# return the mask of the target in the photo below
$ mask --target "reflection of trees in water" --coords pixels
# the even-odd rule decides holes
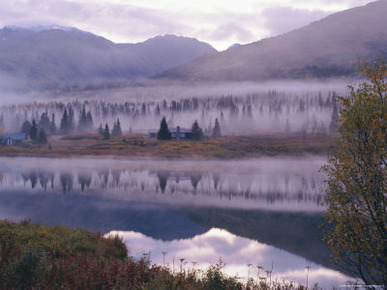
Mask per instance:
[[[51,172],[40,170],[33,170],[35,171],[30,171],[26,173],[22,173],[21,176],[24,182],[24,184],[29,181],[31,185],[32,190],[33,189],[37,186],[38,182],[43,189],[47,190],[47,186],[50,181],[51,183],[51,188],[53,188],[55,175],[53,172]]]
[[[159,192],[166,193],[168,184],[168,194],[187,195],[210,196],[220,199],[262,201],[271,204],[291,202],[296,203],[313,203],[319,205],[324,199],[325,195],[322,189],[322,176],[301,176],[287,175],[283,176],[247,175],[195,172],[173,171],[159,171],[155,172],[144,170],[136,170],[132,171],[116,169],[92,171],[81,171],[72,173],[64,172],[58,174],[59,179],[55,181],[55,173],[46,171],[32,171],[20,174],[25,184],[29,181],[33,190],[39,187],[47,190],[51,181],[51,187],[61,187],[64,192],[86,192],[91,191],[95,192],[107,190],[117,190],[123,192],[130,190],[130,194],[144,193],[149,196]],[[108,178],[111,173],[111,179]]]
[[[122,170],[112,170],[113,184],[113,186],[119,186],[120,178]]]
[[[38,180],[38,176],[36,172],[33,171],[29,173],[29,179],[31,183],[31,187],[34,188],[35,188],[36,185]]]
[[[51,188],[53,188],[54,184],[54,180],[55,174],[51,172],[43,171],[39,171],[38,174],[39,179],[41,187],[47,190],[48,181],[49,182],[51,182]]]
[[[212,176],[213,181],[215,190],[217,190],[220,178],[220,175],[216,173],[215,172]]]
[[[193,185],[194,191],[196,194],[197,186],[202,177],[202,173],[192,173],[190,176],[192,187]]]
[[[64,194],[66,192],[70,192],[71,189],[72,191],[73,183],[73,178],[72,174],[68,173],[61,173],[60,176],[60,180]]]
[[[97,172],[99,173],[98,174],[99,178],[103,180],[102,188],[106,188],[108,184],[109,174],[109,170],[101,170]]]
[[[170,175],[170,173],[168,172],[159,172],[158,171],[157,176],[159,180],[159,185],[162,192],[163,194],[165,191],[168,179]]]
[[[81,191],[83,192],[85,188],[85,187],[89,188],[91,184],[92,180],[92,175],[90,174],[85,173],[82,173],[78,174],[78,181],[81,186]]]

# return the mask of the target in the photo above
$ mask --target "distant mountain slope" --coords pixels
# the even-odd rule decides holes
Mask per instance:
[[[125,80],[151,76],[171,68],[188,62],[200,56],[217,52],[210,45],[191,38],[178,37],[170,35],[157,37],[142,43],[134,44],[116,44],[95,35],[72,28],[59,29],[55,27],[48,29],[40,27],[29,29],[23,29],[15,27],[6,27],[0,30],[0,75],[31,81],[35,81],[55,86],[63,83],[68,84],[93,81],[108,80]]]
[[[289,78],[327,77],[353,74],[353,65],[358,62],[359,56],[368,59],[387,58],[387,1],[383,0],[334,14],[300,29],[282,35],[246,45],[238,46],[220,53],[202,57],[190,63],[163,73],[159,77],[166,78],[174,78],[190,80],[213,80],[217,81],[238,80],[255,80]]]

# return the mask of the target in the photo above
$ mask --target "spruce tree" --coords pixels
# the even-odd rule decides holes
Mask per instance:
[[[36,141],[38,140],[38,130],[37,125],[35,121],[36,120],[33,120],[32,125],[30,129],[29,135],[30,135],[31,140]]]
[[[160,128],[157,135],[157,139],[162,140],[170,140],[171,138],[171,134],[168,128],[168,124],[167,124],[165,116],[164,116],[161,121],[160,124]]]
[[[203,138],[203,132],[201,128],[199,126],[197,121],[195,119],[195,121],[192,126],[192,139],[197,140],[202,140]]]
[[[213,137],[216,138],[222,137],[221,136],[221,131],[219,123],[218,118],[216,118],[215,123],[215,125],[213,129]]]
[[[87,128],[88,130],[92,130],[93,126],[93,118],[90,111],[89,110],[86,117],[87,123]]]
[[[52,114],[51,127],[50,125],[51,129],[51,133],[55,133],[57,131],[57,127],[55,123],[55,113]]]
[[[74,115],[74,110],[73,110],[71,105],[69,106],[68,123],[68,131],[71,132],[73,131],[75,126]]]
[[[49,131],[51,126],[51,123],[49,118],[47,112],[45,112],[41,115],[40,120],[38,126],[39,128],[43,128],[47,131]]]
[[[44,129],[42,129],[44,128],[40,129],[38,137],[38,143],[41,144],[47,144],[48,142],[46,133]]]
[[[105,140],[109,140],[110,138],[110,131],[107,123],[106,122],[105,129],[103,135],[103,139]]]
[[[63,134],[67,134],[69,131],[69,122],[68,117],[67,110],[65,107],[64,112],[61,120],[60,127],[60,133]]]
[[[29,135],[31,127],[32,127],[31,123],[27,120],[22,124],[21,131],[22,132],[26,134]]]
[[[78,131],[83,132],[85,132],[86,131],[88,126],[87,121],[87,117],[86,113],[85,108],[83,108],[81,114],[79,121],[78,127]]]
[[[98,134],[102,136],[104,135],[104,131],[102,125],[102,124],[101,122],[99,129],[98,130]]]
[[[121,136],[122,134],[122,132],[119,119],[117,119],[117,122],[114,122],[114,126],[112,131],[112,135],[115,136]]]

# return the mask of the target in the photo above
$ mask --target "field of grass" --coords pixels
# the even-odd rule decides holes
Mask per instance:
[[[98,135],[90,134],[87,135],[49,136],[49,145],[38,145],[31,142],[19,147],[15,146],[10,147],[0,146],[0,155],[5,156],[38,156],[57,157],[80,156],[114,156],[136,158],[152,157],[153,158],[186,158],[190,159],[201,158],[228,159],[266,156],[289,155],[325,154],[333,148],[334,140],[333,136],[312,136],[304,137],[300,135],[282,135],[228,136],[217,139],[209,139],[201,141],[181,140],[162,141],[151,139],[141,135],[130,135],[117,137],[110,140],[104,140]]]

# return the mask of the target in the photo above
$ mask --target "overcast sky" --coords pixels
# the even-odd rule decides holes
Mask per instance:
[[[193,37],[209,43],[217,49],[222,50],[235,43],[249,43],[263,38],[280,34],[305,25],[322,18],[332,13],[373,2],[369,0],[225,0],[194,0],[190,1],[178,0],[0,0],[0,26],[13,25],[24,26],[47,25],[53,24],[76,27],[104,37],[116,43],[128,43],[140,42],[157,35],[172,34],[183,36]]]

